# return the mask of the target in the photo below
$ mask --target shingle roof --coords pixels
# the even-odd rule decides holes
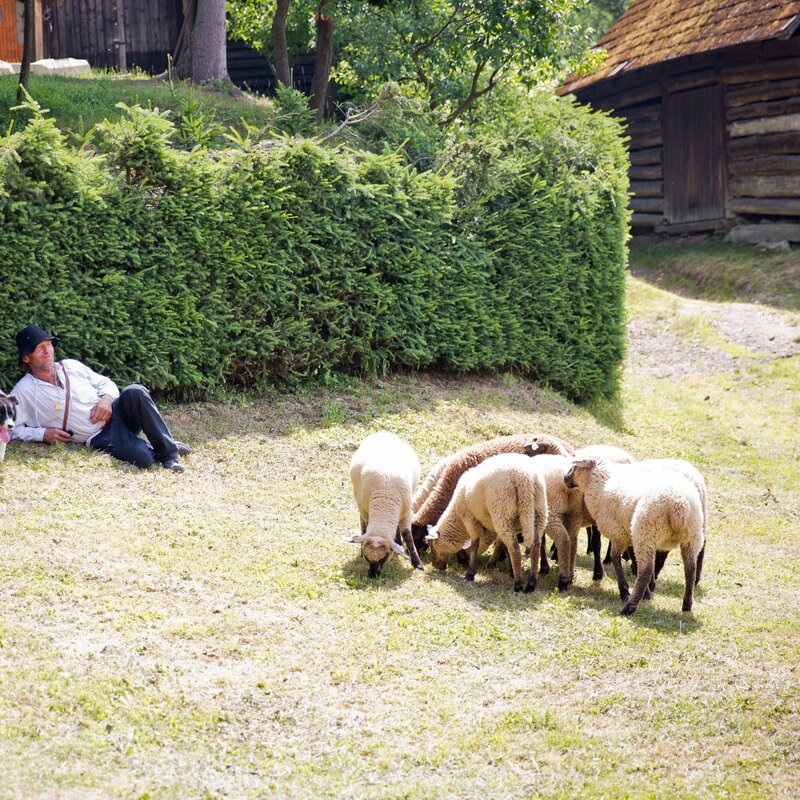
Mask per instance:
[[[773,38],[788,38],[800,24],[800,0],[637,0],[611,27],[599,41],[597,47],[606,50],[607,58],[600,69],[591,74],[567,81],[559,93],[570,92],[626,72],[680,57]]]

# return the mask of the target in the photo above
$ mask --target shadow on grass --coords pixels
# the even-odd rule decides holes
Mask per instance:
[[[368,575],[368,565],[365,559],[358,555],[343,565],[341,572],[346,584],[351,588],[359,590],[393,590],[399,588],[408,580],[413,577],[416,570],[398,556],[394,556],[384,565],[380,577],[372,579]]]
[[[550,574],[539,576],[536,591],[529,594],[514,592],[512,579],[505,563],[491,571],[486,569],[486,557],[481,558],[477,576],[489,577],[490,581],[469,582],[464,579],[464,568],[451,563],[445,573],[426,566],[426,571],[432,578],[446,583],[466,600],[483,610],[522,610],[541,603],[557,592],[559,574],[557,565],[551,565]],[[684,589],[683,582],[660,577],[656,589],[656,596],[670,596],[670,604],[674,597],[675,609],[654,610],[650,601],[642,601],[631,619],[636,626],[653,628],[663,633],[681,635],[698,631],[703,627],[695,617],[680,610]],[[559,596],[569,599],[579,607],[613,615],[620,613],[623,604],[620,598],[615,578],[607,575],[602,581],[594,582],[589,586],[574,586]],[[591,573],[592,565],[590,558],[578,558],[575,569]],[[704,595],[701,587],[695,587],[695,602]],[[636,579],[626,571],[631,587]]]

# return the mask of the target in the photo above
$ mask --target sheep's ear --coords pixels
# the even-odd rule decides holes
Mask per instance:
[[[425,537],[425,541],[431,541],[438,540],[439,536],[438,532],[432,529],[432,526],[428,526],[429,533]]]
[[[526,455],[530,456],[534,456],[540,453],[544,449],[544,445],[542,443],[534,441],[523,445],[523,450]]]
[[[472,542],[471,540],[467,540],[467,542],[463,545],[461,549],[463,550],[467,550],[472,546]]]
[[[395,553],[409,560],[410,560],[410,556],[406,553],[402,546],[396,542],[392,542],[392,547]]]
[[[595,460],[591,459],[577,459],[573,461],[572,466],[574,468],[585,468],[589,469],[593,468],[596,464]]]
[[[352,543],[355,543],[360,544],[362,541],[362,535],[360,534],[356,534],[351,537],[348,541]]]

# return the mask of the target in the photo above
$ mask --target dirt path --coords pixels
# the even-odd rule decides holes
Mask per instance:
[[[662,378],[673,377],[696,371],[720,372],[733,371],[752,361],[794,357],[800,354],[800,315],[772,310],[760,305],[740,303],[713,303],[681,298],[676,313],[701,317],[715,328],[719,335],[730,343],[747,349],[752,355],[748,357],[735,357],[721,348],[695,337],[677,335],[668,331],[669,322],[641,317],[630,324],[628,332],[628,369]]]

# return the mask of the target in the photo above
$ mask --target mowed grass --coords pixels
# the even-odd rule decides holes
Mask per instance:
[[[141,798],[754,798],[797,796],[800,785],[800,534],[800,364],[797,359],[751,360],[742,352],[739,368],[718,374],[691,371],[669,380],[628,369],[619,403],[583,409],[513,374],[494,377],[405,376],[302,395],[281,394],[244,403],[167,406],[174,432],[194,447],[185,475],[135,470],[79,449],[11,446],[2,470],[0,536],[0,764],[4,765],[0,797]],[[464,582],[462,568],[420,573],[396,558],[379,581],[368,581],[357,547],[346,541],[359,527],[347,471],[350,455],[368,431],[393,429],[416,447],[425,471],[442,455],[481,439],[519,431],[549,431],[578,445],[611,442],[639,456],[685,456],[706,474],[710,496],[707,558],[692,614],[680,613],[684,572],[673,552],[652,602],[643,602],[634,618],[622,618],[614,579],[592,582],[590,557],[580,553],[575,588],[559,596],[556,573],[542,578],[535,595],[514,594],[507,571],[480,571],[474,585]],[[660,323],[671,296],[632,278],[628,299],[631,318]],[[689,338],[704,333],[699,324],[677,332]]]

